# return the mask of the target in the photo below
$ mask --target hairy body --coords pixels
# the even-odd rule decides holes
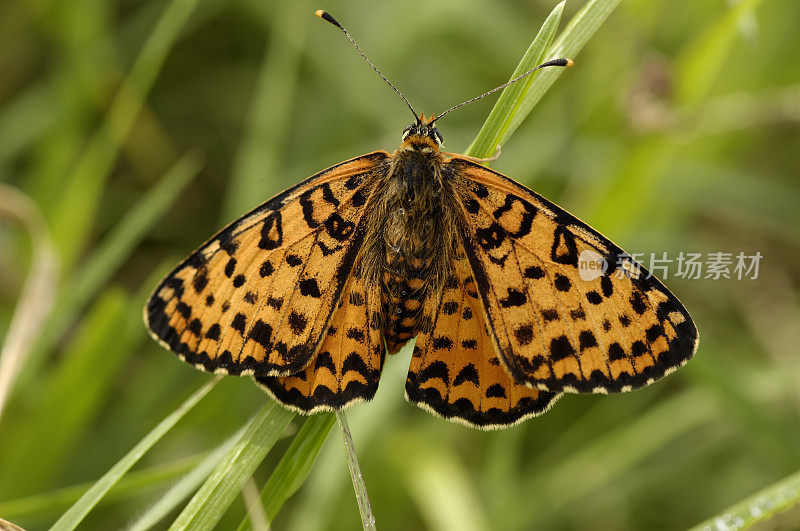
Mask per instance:
[[[369,208],[365,244],[358,263],[362,273],[371,282],[381,286],[381,316],[388,352],[393,353],[399,350],[405,342],[430,326],[430,322],[423,317],[421,311],[426,298],[438,296],[450,273],[448,269],[456,244],[457,233],[454,187],[458,181],[446,175],[443,169],[445,159],[432,137],[411,133],[404,140],[400,148],[390,156],[388,171],[384,173],[373,203]]]

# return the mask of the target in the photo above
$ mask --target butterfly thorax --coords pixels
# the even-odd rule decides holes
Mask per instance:
[[[391,163],[368,225],[368,246],[376,250],[377,261],[373,262],[370,276],[381,285],[381,298],[383,331],[389,353],[395,352],[407,341],[429,326],[421,311],[427,298],[436,296],[441,289],[449,273],[447,267],[454,243],[448,183],[444,182],[442,169],[443,159],[435,138],[414,134],[405,136],[402,146],[391,157]]]

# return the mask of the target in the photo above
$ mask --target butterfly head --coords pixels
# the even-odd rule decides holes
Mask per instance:
[[[413,148],[420,146],[431,145],[438,149],[444,146],[443,138],[439,130],[435,126],[435,115],[426,118],[423,113],[415,122],[405,128],[402,135],[403,144]]]

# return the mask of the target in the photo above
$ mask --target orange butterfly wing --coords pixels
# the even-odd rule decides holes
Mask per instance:
[[[516,381],[550,392],[621,392],[644,386],[668,374],[688,361],[696,350],[698,331],[685,308],[660,282],[609,240],[559,207],[503,175],[464,159],[454,158],[445,163],[444,172],[463,178],[461,204],[466,221],[463,232],[466,253],[484,307],[487,324],[495,341],[504,365]],[[600,257],[608,266],[606,271],[584,281],[580,274],[581,256]]]
[[[366,286],[364,280],[354,274],[343,292],[316,357],[303,371],[289,377],[256,377],[256,382],[271,396],[293,411],[305,414],[342,409],[352,404],[371,399],[377,390],[385,354],[385,350],[380,327],[380,294],[377,286]]]
[[[424,320],[429,322],[417,337],[405,386],[406,398],[411,402],[446,419],[481,429],[495,429],[515,424],[545,412],[558,398],[558,394],[529,388],[512,380],[498,356],[493,337],[489,332],[474,278],[462,246],[459,246],[452,264],[452,275],[438,298],[429,298],[423,310]]]
[[[251,373],[263,376],[294,374],[305,368],[317,352],[330,319],[346,285],[365,233],[363,216],[377,177],[387,170],[388,153],[375,152],[336,165],[283,192],[225,228],[180,264],[156,288],[145,309],[145,321],[154,338],[188,362],[205,371],[235,374]]]

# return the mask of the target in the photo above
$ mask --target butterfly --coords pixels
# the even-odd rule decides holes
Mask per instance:
[[[418,116],[400,91],[385,79],[403,98],[416,118],[403,132],[401,147],[392,153],[377,151],[339,163],[284,191],[220,231],[174,269],[155,290],[144,309],[145,322],[153,337],[183,360],[206,372],[251,376],[273,398],[292,411],[305,414],[336,410],[374,398],[386,356],[416,337],[405,387],[406,399],[432,413],[483,430],[509,426],[545,412],[563,393],[607,393],[628,391],[648,385],[688,362],[697,348],[698,332],[686,309],[664,285],[607,238],[545,198],[470,157],[446,152],[436,122],[454,107],[439,116]],[[348,32],[326,12],[316,14],[338,26],[356,46]],[[570,66],[572,61],[559,59],[540,66]],[[585,261],[602,266],[586,275]]]

